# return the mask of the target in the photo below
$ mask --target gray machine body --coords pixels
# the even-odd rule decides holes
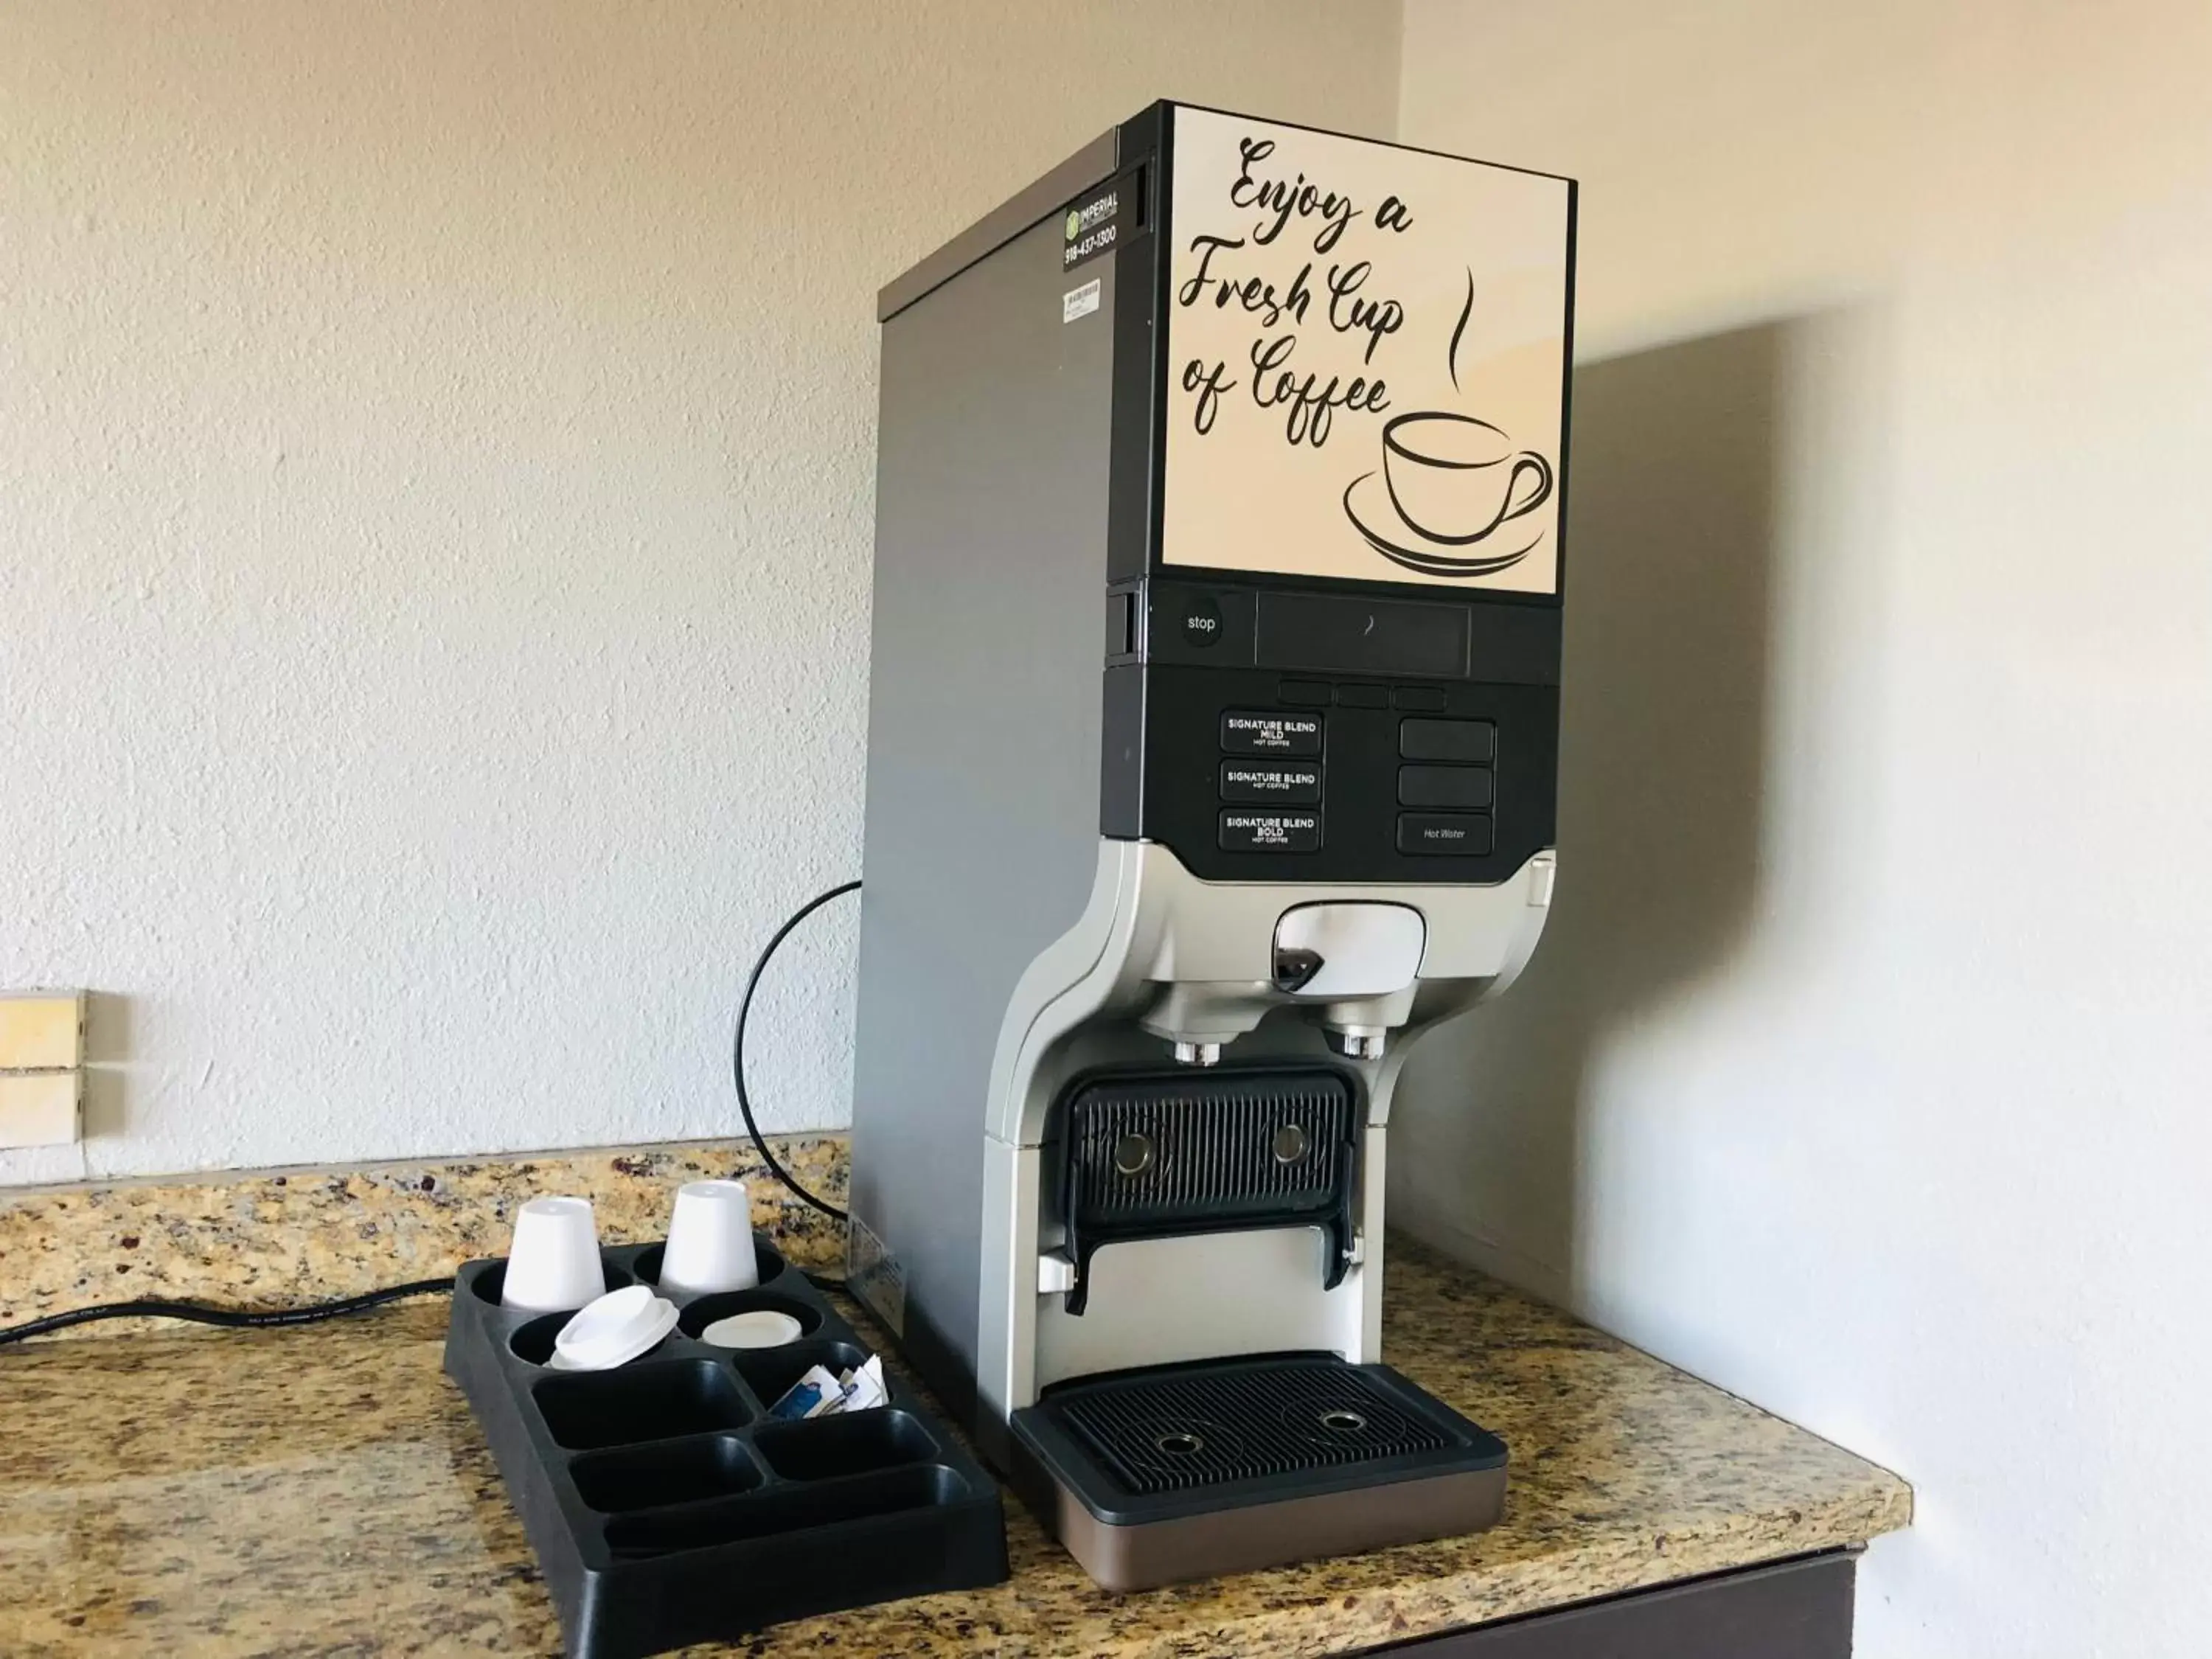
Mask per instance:
[[[1100,641],[1113,343],[1108,331],[1062,327],[1058,314],[1018,302],[1056,278],[1062,239],[1042,222],[890,318],[883,331],[868,772],[855,1088],[854,1237],[895,1248],[888,1281],[880,1259],[859,1254],[854,1264],[876,1306],[954,1409],[963,1410],[975,1369],[983,1179],[983,1105],[1004,1012],[1030,963],[1081,915],[1093,883],[1099,836]]]

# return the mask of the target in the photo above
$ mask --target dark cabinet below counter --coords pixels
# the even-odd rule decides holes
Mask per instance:
[[[1850,1659],[1856,1550],[1841,1550],[1687,1581],[1447,1634],[1366,1650],[1376,1659]]]

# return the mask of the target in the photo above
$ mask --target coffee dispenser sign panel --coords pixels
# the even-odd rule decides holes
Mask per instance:
[[[1428,583],[1468,590],[1556,595],[1573,185],[1562,179],[1187,107],[1176,111],[1168,310],[1169,394],[1161,558],[1165,564],[1311,578]]]

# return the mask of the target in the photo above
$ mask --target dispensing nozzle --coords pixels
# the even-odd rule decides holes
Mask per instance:
[[[1420,911],[1408,905],[1379,901],[1335,901],[1296,906],[1280,915],[1273,943],[1276,987],[1301,1001],[1320,1004],[1314,1011],[1329,1048],[1347,1058],[1378,1060],[1384,1054],[1388,1031],[1407,1018],[1425,948],[1426,926]]]
[[[1330,1024],[1325,1028],[1327,1041],[1334,1050],[1346,1057],[1358,1060],[1380,1060],[1385,1053],[1386,1028],[1376,1026],[1344,1026]]]
[[[1266,985],[1231,982],[1170,983],[1160,987],[1155,1000],[1139,1019],[1139,1026],[1168,1044],[1176,1064],[1208,1067],[1218,1064],[1224,1047],[1255,1026],[1272,1005],[1273,999]]]

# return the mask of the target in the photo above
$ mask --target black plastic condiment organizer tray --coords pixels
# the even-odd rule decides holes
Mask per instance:
[[[1000,1583],[1008,1572],[1000,1489],[900,1379],[886,1375],[890,1401],[884,1407],[792,1424],[769,1419],[767,1408],[814,1363],[839,1373],[868,1357],[853,1327],[764,1239],[756,1239],[761,1284],[750,1291],[671,1298],[681,1308],[678,1328],[649,1353],[611,1371],[562,1372],[545,1366],[567,1315],[513,1312],[500,1306],[503,1261],[475,1261],[459,1270],[444,1361],[483,1428],[558,1611],[569,1659],[617,1659],[744,1635],[772,1623],[912,1595]],[[799,1320],[800,1339],[778,1348],[729,1351],[698,1340],[706,1325],[732,1314],[766,1308]],[[603,1250],[606,1288],[656,1281],[660,1245]]]

